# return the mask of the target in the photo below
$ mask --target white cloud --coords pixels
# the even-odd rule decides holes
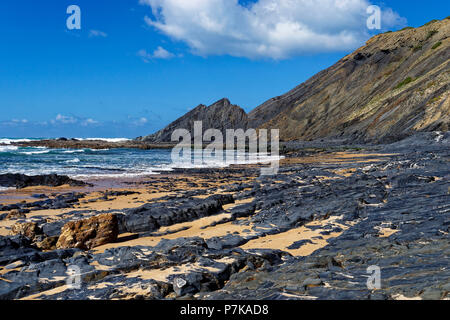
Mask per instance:
[[[91,118],[86,118],[75,116],[68,116],[60,114],[58,114],[55,119],[50,120],[50,123],[54,125],[56,124],[71,125],[78,124],[85,127],[88,126],[100,124],[100,122]]]
[[[382,11],[382,17],[381,19],[382,23],[382,27],[384,27],[388,28],[394,26],[406,26],[407,24],[407,19],[401,17],[395,12],[390,8],[386,9]]]
[[[319,52],[339,51],[353,49],[363,44],[369,36],[366,26],[367,15],[366,10],[371,3],[367,0],[260,0],[244,7],[234,0],[140,0],[140,3],[151,7],[153,17],[145,17],[146,23],[173,39],[185,42],[195,54],[203,56],[214,55],[230,55],[239,57],[284,59],[301,54]],[[398,14],[389,9],[383,11],[382,27],[386,28],[405,22]]]
[[[54,118],[46,121],[20,119],[0,120],[0,129],[2,126],[12,128],[41,128],[45,127],[54,128],[78,128],[83,127],[83,130],[113,128],[111,127],[124,128],[135,128],[144,126],[153,125],[161,119],[159,119],[150,121],[147,117],[141,116],[136,116],[129,115],[125,121],[119,120],[113,120],[105,121],[74,115],[57,114]]]
[[[23,125],[26,125],[29,121],[26,119],[11,119],[13,120],[0,121],[0,126],[4,126],[19,127]]]
[[[145,49],[142,49],[137,52],[137,56],[141,57],[143,61],[147,63],[152,59],[152,55],[148,53]]]
[[[160,46],[158,46],[158,48],[151,53],[149,53],[144,49],[139,50],[137,53],[138,56],[142,58],[144,62],[148,63],[151,59],[170,59],[174,57],[175,57],[175,55],[167,50]]]
[[[108,36],[105,32],[98,30],[90,30],[89,33],[89,37],[102,37],[104,38]]]
[[[19,125],[19,123],[24,124],[28,123],[28,120],[26,119],[12,119],[11,121],[14,123],[18,123]]]
[[[99,122],[91,118],[89,118],[85,120],[80,124],[83,126],[95,125],[99,123]]]
[[[154,51],[153,56],[154,58],[161,59],[169,59],[175,56],[171,53],[164,49],[164,48],[160,46]]]
[[[133,125],[137,126],[141,126],[147,124],[148,120],[147,118],[143,117],[140,118],[133,121],[132,122]]]
[[[53,124],[57,123],[68,124],[73,124],[78,122],[78,119],[74,117],[70,116],[66,116],[64,115],[58,114],[54,120],[51,120],[52,125]]]

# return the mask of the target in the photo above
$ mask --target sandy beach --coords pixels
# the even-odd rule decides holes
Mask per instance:
[[[195,190],[201,192],[194,198],[201,199],[214,194],[222,194],[226,186],[235,183],[250,183],[258,177],[254,174],[242,177],[237,171],[233,176],[221,180],[211,177],[209,173],[183,174],[168,174],[154,175],[132,179],[88,179],[87,182],[93,183],[93,187],[73,187],[66,185],[55,187],[38,186],[0,192],[0,205],[8,205],[16,203],[30,203],[37,200],[31,196],[37,194],[46,194],[50,200],[63,193],[84,193],[85,195],[80,202],[75,204],[73,208],[41,210],[33,210],[26,214],[26,218],[31,220],[35,217],[44,217],[50,221],[58,219],[58,216],[65,215],[75,210],[99,212],[113,210],[121,210],[138,207],[145,203],[165,201],[161,198],[175,195],[181,191]],[[135,240],[121,242],[120,239],[129,237],[131,234],[119,235],[117,243],[107,244],[94,250],[100,250],[120,246],[143,245],[156,245],[162,238],[171,239],[198,236],[209,238],[237,232],[242,233],[247,227],[233,224],[229,222],[211,227],[213,223],[230,217],[229,210],[238,205],[251,202],[255,199],[250,197],[223,206],[223,213],[197,220],[161,228],[159,233],[169,233],[171,235],[139,238]],[[387,158],[393,154],[337,152],[321,155],[283,159],[280,166],[285,166],[293,164],[369,164],[379,162],[383,158]],[[306,225],[301,228],[277,235],[275,239],[258,239],[246,244],[243,248],[260,248],[285,249],[293,242],[299,239],[310,239],[318,235],[318,231],[309,232]],[[11,234],[11,227],[16,223],[16,219],[5,219],[0,222],[0,235],[5,236]],[[335,178],[352,176],[353,168],[331,171],[339,175]],[[132,194],[115,196],[104,199],[104,192],[132,192]],[[319,244],[306,247],[319,248],[327,244],[323,238]],[[328,220],[318,223],[313,221],[314,226],[332,223]],[[299,254],[301,250],[294,250],[294,254]],[[246,167],[256,168],[255,164]],[[322,180],[328,177],[317,176]],[[311,248],[304,251],[311,253]]]
[[[0,236],[8,237],[24,234],[34,238],[32,246],[38,246],[40,254],[62,254],[72,256],[62,267],[56,259],[50,275],[37,278],[42,288],[20,295],[19,299],[54,299],[59,297],[87,299],[134,299],[140,296],[169,299],[193,292],[195,298],[206,298],[211,291],[241,283],[229,280],[257,271],[245,281],[262,283],[261,275],[303,259],[315,259],[320,256],[368,221],[362,214],[355,215],[352,210],[378,210],[389,204],[385,194],[391,191],[395,183],[385,178],[366,181],[368,172],[387,168],[402,156],[397,152],[342,151],[311,151],[303,155],[292,154],[281,161],[279,173],[275,177],[263,178],[259,176],[260,165],[242,165],[216,169],[192,169],[124,179],[88,179],[89,186],[77,187],[65,185],[57,187],[36,186],[0,192],[0,205],[6,208],[17,205],[18,209],[3,211],[0,223]],[[380,215],[368,230],[376,239],[388,241],[403,234],[391,217]],[[0,265],[0,283],[14,285],[11,275],[29,272],[25,256],[13,263]],[[83,228],[95,231],[94,236],[100,239],[95,246],[82,250],[63,246],[64,241],[84,234]],[[84,272],[82,278],[85,285],[81,291],[75,291],[66,285],[65,268],[76,261]],[[118,233],[113,239],[102,235],[110,227],[102,225],[104,217],[113,215],[118,218]],[[280,294],[284,297],[311,299],[319,298],[310,292],[302,293],[284,290]],[[199,284],[177,288],[173,283],[179,278],[188,282],[201,275]],[[67,229],[69,224],[76,221],[95,224],[75,227],[81,229]],[[332,263],[339,266],[340,249]],[[393,299],[410,298],[397,292]],[[434,174],[433,181],[438,184],[442,178]],[[333,288],[331,282],[323,281],[325,288]],[[310,289],[320,286],[311,279]]]

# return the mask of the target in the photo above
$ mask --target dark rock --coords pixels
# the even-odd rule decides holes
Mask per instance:
[[[204,105],[200,105],[190,111],[185,115],[171,123],[165,128],[151,135],[145,137],[141,137],[135,140],[155,143],[156,142],[172,142],[172,132],[177,129],[188,129],[191,133],[192,139],[194,139],[194,121],[202,121],[202,136],[207,129],[213,128],[219,130],[225,134],[226,129],[245,129],[247,125],[247,116],[244,110],[236,105],[232,105],[228,99],[221,99],[208,107]]]
[[[297,241],[292,244],[288,247],[287,248],[292,250],[294,249],[298,249],[305,245],[306,244],[312,244],[313,242],[311,240],[307,239],[305,240],[303,240]]]
[[[209,239],[206,240],[206,245],[207,243],[208,248],[216,250],[221,250],[225,249],[238,247],[248,241],[242,237],[242,236],[230,234],[222,237],[213,237]]]
[[[32,186],[49,186],[54,187],[63,185],[67,184],[71,186],[88,186],[85,182],[74,180],[66,176],[54,175],[56,174],[47,175],[29,176],[21,174],[0,174],[0,186],[7,187],[15,187],[18,189],[27,187]]]
[[[251,203],[249,204],[245,204],[239,205],[231,209],[232,218],[235,219],[245,217],[247,217],[255,213],[256,205],[255,203]]]
[[[0,236],[0,265],[5,265],[25,258],[29,258],[38,253],[38,250],[37,250],[31,246],[31,240],[23,236],[19,235],[20,236],[12,236],[4,237]]]
[[[154,231],[163,226],[169,226],[175,224],[194,220],[199,218],[216,214],[221,211],[223,205],[234,202],[232,195],[214,195],[204,199],[183,199],[169,205],[165,203],[149,203],[137,208],[127,210],[124,215],[119,216],[119,224],[121,232],[145,232]]]

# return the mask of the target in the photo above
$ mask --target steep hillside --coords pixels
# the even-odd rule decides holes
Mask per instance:
[[[448,131],[450,112],[449,88],[450,84],[450,18],[441,21],[435,20],[419,28],[406,28],[400,31],[380,34],[370,39],[365,45],[327,69],[320,72],[284,95],[269,100],[256,108],[247,115],[240,107],[231,104],[227,99],[223,99],[208,107],[201,105],[153,135],[138,139],[151,142],[170,142],[172,131],[177,128],[192,129],[194,121],[202,120],[204,129],[215,128],[222,130],[230,128],[279,128],[281,140],[312,140],[322,138],[344,138],[354,141],[370,141],[387,142],[400,139],[418,131]]]
[[[280,128],[282,140],[308,140],[326,137],[349,137],[360,140],[379,140],[383,141],[401,138],[415,131],[448,130],[450,110],[449,92],[450,68],[450,50],[449,46],[450,19],[435,21],[416,29],[408,28],[401,31],[377,35],[368,41],[364,46],[284,95],[270,100],[250,112],[250,127]]]

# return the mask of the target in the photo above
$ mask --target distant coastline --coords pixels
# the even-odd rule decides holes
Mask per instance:
[[[81,149],[85,148],[94,149],[117,149],[121,148],[140,149],[148,150],[151,149],[168,149],[173,147],[176,143],[164,143],[158,144],[152,143],[152,144],[131,139],[125,138],[57,138],[53,139],[49,138],[35,139],[31,138],[19,139],[4,139],[0,139],[0,146],[34,147],[43,147],[51,149]]]

